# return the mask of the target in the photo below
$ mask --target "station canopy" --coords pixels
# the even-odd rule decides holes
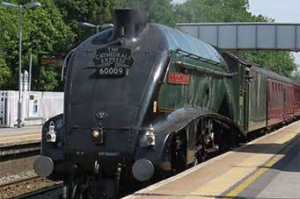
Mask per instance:
[[[280,50],[293,51],[297,52],[300,51],[300,24],[292,23],[180,23],[176,24],[176,28],[193,36],[200,39],[205,42],[209,43],[222,49],[231,50]]]

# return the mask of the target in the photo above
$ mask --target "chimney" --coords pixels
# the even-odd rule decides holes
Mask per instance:
[[[147,21],[146,13],[144,12],[128,9],[121,9],[119,10],[115,10],[113,14],[114,34],[114,38],[121,37],[128,38],[126,39],[131,39],[139,36],[139,35],[143,30],[146,27]]]

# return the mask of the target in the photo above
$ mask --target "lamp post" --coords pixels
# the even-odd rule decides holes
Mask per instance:
[[[19,26],[18,30],[19,38],[19,70],[18,68],[19,76],[19,85],[18,104],[18,117],[17,122],[18,128],[21,128],[21,124],[22,108],[22,87],[21,83],[22,65],[22,9],[25,8],[31,9],[32,8],[39,7],[42,5],[38,2],[28,3],[23,5],[15,4],[7,2],[2,2],[1,5],[9,7],[18,7],[19,9]]]
[[[87,27],[96,28],[96,32],[97,34],[99,32],[99,28],[103,28],[101,29],[108,28],[112,28],[113,26],[113,24],[110,24],[96,25],[86,22],[83,22],[82,25]]]

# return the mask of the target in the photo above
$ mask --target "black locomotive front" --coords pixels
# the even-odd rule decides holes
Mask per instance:
[[[165,63],[167,55],[161,48],[159,43],[155,42],[158,36],[156,32],[146,27],[139,37],[130,34],[128,35],[122,33],[115,35],[113,30],[108,30],[101,35],[91,38],[78,47],[73,56],[67,75],[67,82],[71,83],[66,85],[65,126],[67,145],[65,149],[66,153],[69,157],[69,161],[87,171],[94,171],[94,166],[98,164],[104,174],[109,175],[114,175],[118,165],[132,161],[132,154],[134,154],[139,133],[147,132],[151,129],[149,121],[145,121],[145,115],[149,108],[153,93],[160,75],[158,67]]]
[[[157,116],[153,111],[153,100],[156,95],[159,83],[163,77],[168,60],[168,51],[163,33],[153,25],[146,24],[146,18],[131,10],[120,10],[115,12],[114,28],[106,30],[86,40],[75,49],[68,63],[65,88],[65,103],[64,114],[51,119],[43,126],[42,149],[42,156],[36,160],[34,168],[38,174],[53,179],[61,179],[66,182],[75,181],[80,178],[89,181],[88,176],[99,176],[103,179],[119,180],[121,173],[123,178],[132,178],[132,176],[141,181],[149,180],[154,172],[154,163],[147,159],[138,159],[140,151],[136,148],[148,148],[155,147],[155,137],[152,125],[153,119]]]

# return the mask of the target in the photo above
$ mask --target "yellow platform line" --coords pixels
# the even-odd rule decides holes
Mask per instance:
[[[221,195],[221,193],[233,186],[237,183],[241,181],[244,177],[249,175],[262,165],[261,162],[263,162],[267,161],[270,157],[270,155],[266,154],[258,154],[253,156],[238,164],[234,164],[231,169],[230,169],[222,175],[212,180],[203,186],[197,189],[184,198],[185,199],[194,199],[195,194],[196,195],[200,197],[198,198],[213,198],[217,196]]]
[[[267,171],[273,166],[281,160],[285,155],[279,154],[277,154],[274,156],[266,163],[260,168],[258,168],[255,172],[245,179],[242,183],[237,186],[224,197],[226,198],[232,198],[237,196],[247,188],[259,178]],[[288,151],[294,146],[295,146],[296,142],[295,143],[296,137],[292,142],[283,147],[279,152],[284,154]]]
[[[256,179],[264,173],[268,169],[259,167],[270,167],[280,160],[284,155],[278,154],[274,156],[274,154],[258,154],[252,153],[254,155],[240,163],[232,165],[232,168],[222,175],[209,182],[203,186],[190,193],[189,196],[184,197],[184,199],[194,199],[196,194],[200,198],[213,198],[219,196],[226,190],[230,189],[230,187],[234,187],[239,182],[243,181],[246,176],[254,176],[246,182],[243,182],[240,186],[236,187],[232,192],[228,193],[228,197],[230,197],[234,194],[241,193],[235,190],[243,190]],[[282,138],[272,143],[279,144],[283,144],[293,139],[299,133],[291,133],[286,135]],[[283,148],[278,151],[283,151],[284,148],[288,148],[285,145]]]
[[[266,167],[271,167],[277,163],[277,162],[283,158],[283,155],[279,156],[279,155],[274,157],[266,164],[262,166],[267,168],[260,168],[255,171],[255,172],[239,185],[234,189],[228,193],[225,197],[226,198],[236,197],[237,195],[243,191],[248,187],[254,182],[268,170],[269,168]]]

